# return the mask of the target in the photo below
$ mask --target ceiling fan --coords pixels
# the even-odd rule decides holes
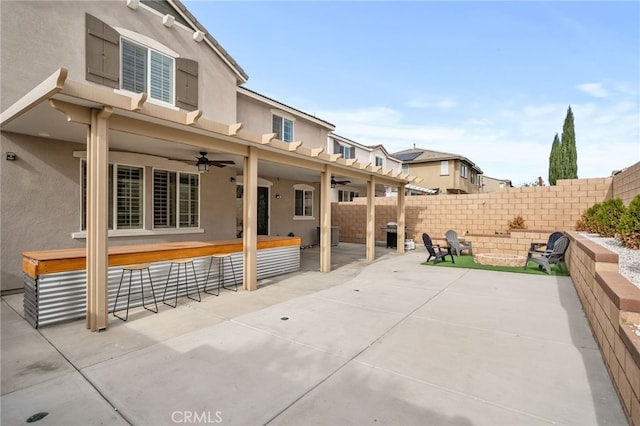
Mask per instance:
[[[225,167],[228,165],[233,165],[236,163],[231,160],[210,160],[206,157],[207,153],[205,150],[200,152],[201,157],[196,157],[197,162],[195,162],[196,166],[197,166],[199,171],[203,171],[204,172],[208,171],[210,166],[221,167],[219,168]]]
[[[335,188],[336,184],[341,185],[345,185],[351,183],[351,181],[349,180],[336,180],[332,175],[331,180],[331,187],[334,188]]]

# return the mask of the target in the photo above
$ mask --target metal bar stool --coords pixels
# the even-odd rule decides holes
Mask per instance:
[[[121,278],[113,308],[113,315],[118,318],[127,322],[131,298],[132,275],[133,271],[139,271],[140,275],[140,291],[143,307],[151,312],[156,313],[158,312],[157,302],[156,300],[148,263],[138,264],[124,266],[122,273]],[[119,298],[124,276],[127,271],[129,272],[129,278],[127,294],[126,314],[124,318],[120,316],[116,313],[117,307],[117,303]],[[156,310],[151,309],[145,305],[144,289],[143,270],[147,271],[149,279],[149,284],[151,288],[151,292]]]
[[[236,279],[235,272],[232,259],[231,254],[227,253],[228,254],[215,254],[211,256],[210,264],[205,283],[204,290],[207,294],[210,294],[218,296],[220,291],[220,287],[231,290],[237,292],[238,284]],[[218,269],[218,278],[217,293],[213,293],[207,290],[207,286],[209,282],[209,279],[214,261],[214,259],[217,259]],[[235,289],[232,289],[225,286],[224,261],[227,258],[231,267]]]
[[[184,266],[184,277],[185,275],[184,283],[187,297],[192,300],[200,302],[201,298],[199,289],[199,285],[196,274],[193,259],[189,258],[181,259],[172,260],[163,296],[163,303],[174,308],[177,306],[177,302],[180,282],[180,265]],[[166,302],[167,291],[171,277],[171,273],[175,264],[177,268],[177,274],[175,288],[175,301],[173,305]],[[193,274],[196,285],[196,290],[198,295],[197,299],[190,296],[189,293],[189,289],[187,267],[189,263],[192,267]]]

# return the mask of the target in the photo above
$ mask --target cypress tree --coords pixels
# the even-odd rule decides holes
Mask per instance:
[[[560,157],[561,153],[561,147],[559,138],[557,133],[556,133],[553,141],[549,159],[549,178],[548,176],[549,185],[555,185],[558,177],[559,171],[559,166],[561,166],[561,161]]]
[[[575,179],[578,177],[577,172],[577,153],[574,126],[574,117],[570,106],[569,105],[563,127],[563,130],[561,138],[561,149],[562,173],[556,177],[559,179]]]

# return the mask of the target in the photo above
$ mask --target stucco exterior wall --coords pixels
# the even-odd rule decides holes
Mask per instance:
[[[85,12],[90,14],[115,28],[122,28],[145,35],[173,50],[183,57],[199,61],[198,90],[199,109],[203,110],[203,117],[226,123],[234,123],[236,119],[236,76],[228,66],[203,42],[198,43],[193,40],[193,31],[176,22],[170,29],[162,24],[162,15],[140,3],[137,9],[133,10],[127,7],[124,1],[0,1],[0,23],[2,92],[1,109],[5,109],[59,68],[64,67],[69,70],[68,80],[85,82]],[[25,44],[29,47],[26,51]]]
[[[293,141],[303,141],[303,146],[310,148],[326,148],[329,131],[321,126],[306,119],[300,115],[294,115],[288,112],[255,99],[242,93],[238,93],[237,114],[237,121],[242,123],[245,130],[263,134],[272,133],[272,117],[274,112],[284,117],[294,120],[294,128]]]
[[[86,239],[72,235],[81,231],[81,191],[80,180],[81,172],[80,159],[73,156],[74,151],[86,150],[86,145],[1,132],[1,149],[3,153],[8,151],[16,153],[16,161],[0,161],[0,227],[2,231],[0,235],[1,252],[0,260],[2,291],[22,288],[22,269],[20,253],[24,251],[84,247]],[[108,241],[110,245],[140,244],[179,241],[227,239],[235,237],[235,185],[229,179],[236,174],[232,168],[214,168],[200,176],[200,225],[204,232],[196,234],[156,235],[111,237]],[[145,230],[152,230],[152,208],[151,185],[152,167],[145,167]]]

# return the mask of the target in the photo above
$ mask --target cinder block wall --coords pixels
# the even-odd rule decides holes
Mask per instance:
[[[531,239],[537,241],[543,235],[545,241],[549,233],[558,230],[573,230],[577,220],[583,212],[594,204],[612,197],[612,178],[594,178],[590,179],[560,180],[556,186],[513,188],[506,188],[494,193],[406,197],[405,217],[408,237],[420,242],[422,233],[426,232],[434,239],[442,239],[447,229],[455,229],[462,238],[468,233],[476,252],[491,252],[492,247],[502,246],[496,238],[510,246],[519,246],[524,241],[507,241],[508,222],[518,215],[524,217],[527,232],[532,232]],[[332,224],[340,227],[340,240],[344,242],[365,243],[366,231],[366,198],[362,197],[348,203],[332,203]],[[376,209],[376,241],[386,241],[385,228],[387,223],[397,221],[396,199],[392,197],[379,197],[375,199]],[[522,232],[512,238],[524,238]]]
[[[621,198],[626,206],[628,206],[633,198],[640,193],[640,161],[632,166],[627,168],[614,176],[612,186],[613,198]]]
[[[640,289],[631,283],[618,272],[618,255],[574,232],[568,232],[571,242],[566,256],[568,269],[588,320],[624,409],[632,425],[640,426],[640,337],[636,333],[640,324]]]

